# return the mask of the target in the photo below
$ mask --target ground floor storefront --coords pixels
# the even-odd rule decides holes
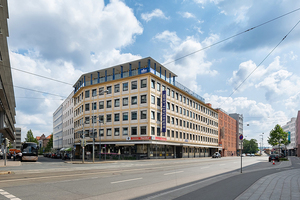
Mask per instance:
[[[101,142],[101,149],[98,142],[95,142],[94,148],[95,150],[95,158],[99,158],[100,154],[102,159],[156,159],[179,158],[185,158],[206,157],[210,157],[215,152],[219,151],[218,147],[212,146],[197,145],[185,144],[176,144],[178,143],[169,144],[165,142],[151,142],[148,141],[144,142],[137,142],[139,143],[131,142],[121,142],[117,143],[107,142]],[[92,143],[88,143],[85,147],[85,158],[88,159],[92,157],[93,145]],[[78,158],[82,158],[83,149],[78,143],[76,146],[75,157]]]

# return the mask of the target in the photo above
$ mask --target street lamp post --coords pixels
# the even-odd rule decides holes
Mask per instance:
[[[262,133],[262,135],[259,136],[262,136],[262,139],[260,151],[260,155],[262,155],[263,141],[263,135],[265,133]]]

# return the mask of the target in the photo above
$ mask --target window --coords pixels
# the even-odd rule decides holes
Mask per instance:
[[[180,120],[180,126],[182,126],[182,120]]]
[[[115,107],[119,107],[120,105],[120,99],[115,99],[114,105]]]
[[[179,99],[181,103],[182,101],[182,95],[180,93]]]
[[[157,106],[161,106],[161,98],[157,97]]]
[[[107,94],[111,94],[112,92],[112,86],[107,86]]]
[[[123,99],[123,106],[128,106],[128,97],[124,98]]]
[[[145,110],[143,111],[141,111],[141,119],[147,119],[147,111]]]
[[[132,81],[131,84],[131,90],[137,89],[137,81]]]
[[[128,91],[128,82],[124,83],[123,84],[123,91]]]
[[[171,117],[171,124],[174,124],[174,117]]]
[[[137,96],[133,96],[132,98],[131,96],[131,105],[136,105],[137,103]]]
[[[92,95],[93,97],[97,96],[97,90],[95,89],[92,90]]]
[[[170,104],[171,103],[167,102],[167,109],[170,110]]]
[[[124,112],[123,115],[123,121],[128,121],[128,112]]]
[[[179,113],[182,114],[182,108],[180,106]]]
[[[114,136],[119,136],[120,135],[119,130],[119,128],[114,128]]]
[[[137,135],[137,127],[131,127],[131,135]]]
[[[171,107],[172,107],[172,111],[174,111],[174,104],[172,104]]]
[[[160,127],[157,127],[157,136],[160,136]]]
[[[167,123],[170,123],[170,116],[167,116]]]
[[[178,93],[176,91],[175,97],[176,95],[176,100],[178,100]]]
[[[97,104],[98,103],[94,102],[92,104],[92,110],[96,110],[97,108]]]
[[[147,95],[141,95],[141,104],[146,103],[147,103]]]
[[[104,115],[99,115],[99,123],[104,123]]]
[[[120,92],[120,84],[116,84],[114,87],[114,93],[116,93]]]
[[[151,127],[151,135],[155,135],[155,127]]]
[[[155,120],[155,111],[151,111],[151,119]]]
[[[85,124],[89,124],[90,122],[89,123],[90,117],[85,117]]]
[[[147,86],[147,79],[142,79],[141,82],[141,88],[146,88]]]
[[[157,91],[158,91],[162,90],[160,88],[161,86],[159,85],[161,84],[157,82]]]
[[[155,89],[155,80],[151,80],[151,88]]]
[[[111,122],[111,114],[107,114],[106,121],[107,122]]]
[[[104,135],[104,129],[99,129],[99,136],[103,137]]]
[[[162,91],[163,91],[167,90],[164,88],[166,88],[163,84],[162,87]]]
[[[158,111],[157,113],[157,121],[160,121],[161,119],[161,115]]]
[[[89,105],[91,104],[85,104],[85,111],[89,111]]]
[[[107,132],[106,136],[112,136],[112,132],[111,128],[107,128]]]
[[[178,119],[174,120],[177,122],[175,123],[178,127]]]
[[[167,88],[167,95],[170,96],[170,88]]]
[[[146,135],[146,126],[141,126],[140,129],[140,134],[142,135]]]
[[[122,135],[125,136],[123,135],[128,135],[128,127],[123,127],[123,131]]]
[[[167,130],[167,137],[170,137],[170,130]]]
[[[176,138],[178,138],[178,131],[176,131]]]
[[[106,108],[111,108],[112,106],[112,101],[111,100],[107,100],[107,104]]]
[[[114,121],[117,122],[121,119],[118,118],[120,118],[120,114],[119,113],[115,113],[114,116],[114,118],[115,116]]]
[[[89,98],[90,94],[90,91],[88,90],[86,91],[85,92],[85,98]]]
[[[172,135],[171,135],[174,139],[174,131],[172,130],[171,134],[172,132]]]
[[[102,88],[99,88],[99,96],[105,95],[104,94],[103,90],[104,92],[104,87],[100,87]]]
[[[133,111],[132,113],[131,111],[131,120],[137,120],[137,111]]]
[[[99,104],[99,109],[104,109],[104,101],[100,101]]]
[[[154,104],[155,104],[155,96],[151,95],[151,103]]]
[[[172,89],[171,95],[172,93],[172,98],[174,98],[174,91]]]
[[[186,99],[187,98],[183,97],[183,103],[186,103]]]
[[[189,99],[187,97],[187,101],[186,104],[189,105]]]

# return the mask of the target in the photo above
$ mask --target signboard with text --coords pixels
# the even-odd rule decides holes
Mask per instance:
[[[162,132],[166,132],[166,91],[164,91],[166,90],[162,91]]]

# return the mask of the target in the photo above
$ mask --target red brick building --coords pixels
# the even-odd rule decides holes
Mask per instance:
[[[219,144],[222,148],[221,156],[235,156],[237,155],[237,151],[236,147],[237,147],[236,143],[237,139],[236,126],[236,120],[228,115],[226,112],[219,108],[215,110],[219,111],[218,112],[219,124]]]

